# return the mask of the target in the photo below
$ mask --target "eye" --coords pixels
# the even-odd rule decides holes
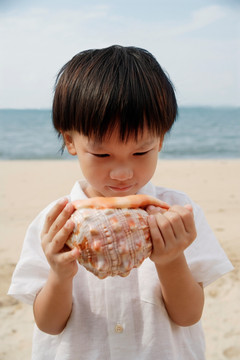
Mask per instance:
[[[150,150],[143,152],[137,152],[132,155],[136,156],[142,156],[148,153],[149,151]]]
[[[92,155],[96,157],[101,158],[109,157],[111,155],[107,154],[98,154],[92,153]]]

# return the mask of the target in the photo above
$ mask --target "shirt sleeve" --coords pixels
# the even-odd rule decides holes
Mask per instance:
[[[227,257],[223,249],[216,238],[213,232],[208,224],[204,214],[201,208],[197,204],[192,203],[194,209],[195,223],[197,232],[197,236],[193,243],[185,250],[185,254],[188,265],[194,277],[197,282],[202,282],[204,287],[208,285],[213,282],[226,273],[232,270],[233,266]]]
[[[21,301],[29,304],[33,304],[36,295],[46,282],[50,268],[41,246],[41,240],[40,235],[42,230],[46,215],[53,205],[52,203],[47,208],[40,213],[30,225],[26,233],[20,258],[14,271],[8,294]]]

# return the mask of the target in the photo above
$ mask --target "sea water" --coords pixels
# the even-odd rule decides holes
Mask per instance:
[[[166,135],[163,148],[160,154],[160,158],[167,159],[201,159],[240,158],[240,108],[222,108],[200,107],[180,107],[177,119],[170,133]],[[61,153],[61,142],[52,126],[51,114],[51,110],[24,110],[0,109],[0,160],[23,159],[71,159],[67,152]]]

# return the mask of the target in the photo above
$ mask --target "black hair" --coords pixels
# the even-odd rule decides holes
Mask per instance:
[[[158,136],[164,136],[171,128],[177,115],[177,104],[173,86],[170,80],[152,54],[145,50],[140,48],[114,45],[107,48],[88,50],[79,53],[63,66],[57,77],[52,112],[54,128],[60,133],[71,130],[75,130],[88,137],[95,137],[101,141],[106,135],[110,135],[113,130],[118,128],[120,140],[125,140],[131,135],[138,136],[146,126],[151,133]]]

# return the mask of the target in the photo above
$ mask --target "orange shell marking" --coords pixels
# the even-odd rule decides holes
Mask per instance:
[[[167,204],[153,197],[145,195],[133,195],[124,197],[98,197],[75,201],[73,203],[76,209],[71,218],[75,223],[75,228],[67,244],[70,248],[77,247],[81,254],[78,260],[81,265],[101,279],[111,276],[119,275],[124,277],[128,275],[132,269],[138,267],[151,254],[152,248],[152,244],[147,220],[148,214],[143,208],[149,205],[158,206],[166,210],[170,207]]]
[[[81,200],[77,200],[72,203],[76,209],[87,208],[103,209],[106,208],[145,208],[149,205],[152,205],[160,207],[164,209],[169,209],[169,205],[166,203],[152,196],[141,194],[136,195],[131,195],[123,197],[94,197]]]

